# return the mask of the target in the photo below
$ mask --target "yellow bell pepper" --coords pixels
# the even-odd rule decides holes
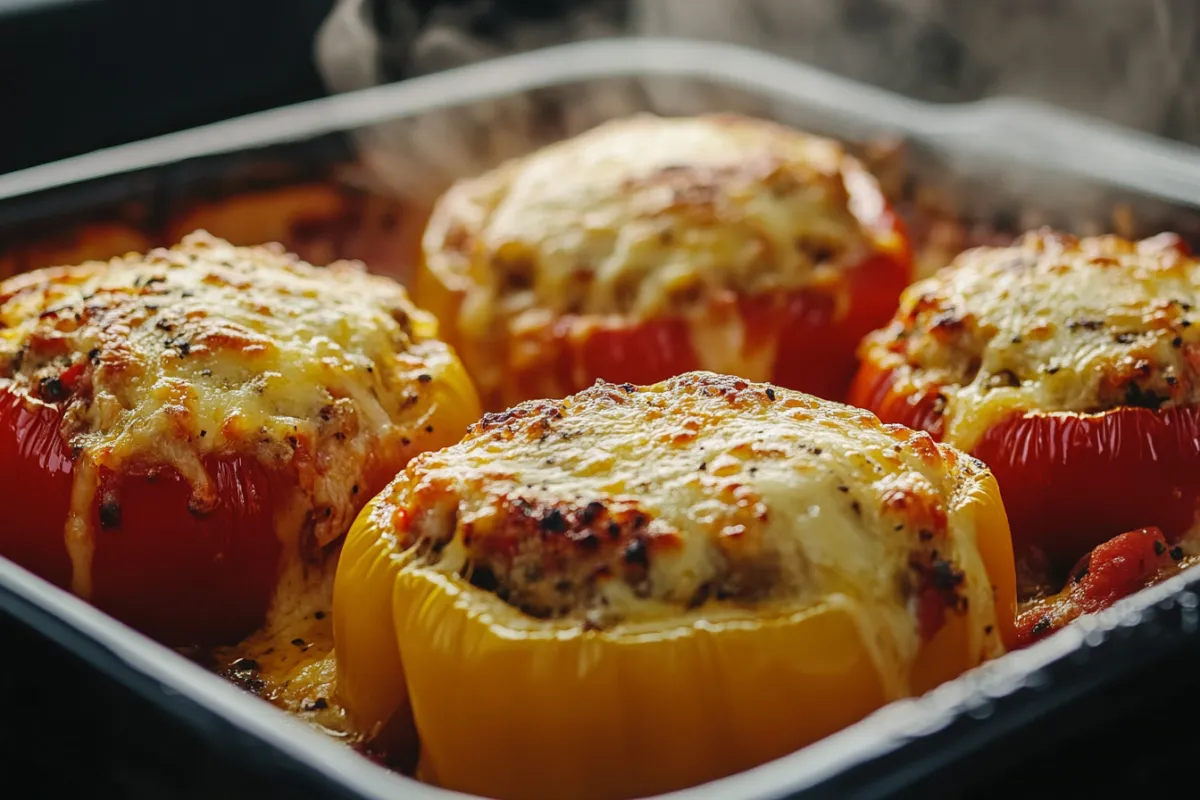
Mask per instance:
[[[420,738],[419,777],[447,788],[499,798],[613,800],[670,791],[722,777],[785,755],[857,721],[894,698],[897,679],[916,695],[976,665],[986,656],[963,615],[952,615],[907,667],[874,655],[869,643],[870,610],[848,593],[831,594],[808,607],[733,608],[710,603],[668,622],[589,630],[575,621],[534,619],[457,575],[426,566],[404,547],[412,483],[403,474],[363,511],[349,535],[335,582],[334,617],[340,697],[354,720],[366,730],[378,730],[396,715],[413,721]],[[972,526],[977,550],[958,557],[984,566],[991,582],[1002,641],[1012,643],[1015,583],[1008,525],[994,480],[987,474],[948,514],[951,526]]]

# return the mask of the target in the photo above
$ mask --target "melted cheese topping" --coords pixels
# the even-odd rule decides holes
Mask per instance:
[[[505,624],[599,627],[653,625],[695,617],[718,620],[728,612],[784,613],[839,596],[863,608],[864,638],[891,675],[907,674],[894,665],[911,663],[920,643],[915,598],[935,583],[949,612],[970,614],[976,652],[999,652],[990,583],[975,545],[974,517],[963,509],[986,473],[978,461],[932,441],[929,435],[883,424],[866,412],[799,393],[700,371],[645,388],[601,384],[565,400],[528,402],[501,414],[488,414],[458,445],[416,458],[388,491],[399,515],[386,521],[429,569],[460,575],[523,613]]]
[[[283,538],[293,541],[309,516],[313,542],[321,546],[343,534],[365,499],[358,489],[373,468],[401,463],[430,438],[431,392],[456,359],[450,349],[435,339],[436,321],[412,304],[402,287],[349,262],[316,268],[272,247],[241,248],[199,232],[176,247],[79,266],[36,271],[0,283],[0,387],[64,408],[64,436],[76,461],[73,509],[65,530],[78,593],[88,597],[91,532],[87,530],[96,466],[118,471],[125,465],[173,467],[191,483],[194,507],[205,508],[217,499],[202,460],[212,454],[241,454],[296,475],[303,507]]]
[[[1037,231],[1010,247],[985,247],[964,252],[949,267],[907,289],[895,320],[864,343],[863,357],[896,373],[900,391],[937,389],[944,400],[943,425],[945,441],[969,451],[993,424],[1018,411],[1095,413],[1121,406],[1162,407],[1200,402],[1200,330],[1192,325],[1194,308],[1200,305],[1200,263],[1188,256],[1172,235],[1134,243],[1114,236],[1079,238]]]
[[[423,242],[426,268],[460,300],[452,314],[456,340],[484,393],[505,378],[493,355],[471,358],[469,345],[556,328],[566,318],[617,319],[628,324],[669,315],[692,317],[702,329],[713,305],[735,298],[839,284],[843,270],[857,265],[872,251],[902,246],[897,233],[869,227],[885,212],[876,183],[837,143],[764,121],[730,115],[676,119],[642,115],[611,122],[451,187],[435,208]],[[721,372],[729,361],[743,365],[737,351],[722,346],[706,366]],[[716,351],[702,334],[695,343],[702,357]]]

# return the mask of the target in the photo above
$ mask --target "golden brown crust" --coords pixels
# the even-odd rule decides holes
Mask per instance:
[[[619,315],[638,320],[694,306],[706,296],[727,291],[748,295],[781,288],[796,288],[820,277],[816,269],[856,266],[872,246],[852,207],[845,174],[858,166],[838,144],[772,123],[728,114],[679,119],[642,115],[610,123],[453,187],[439,202],[425,239],[426,255],[437,271],[480,286],[506,311],[540,308],[558,314]]]
[[[963,565],[957,561],[957,537],[968,534],[948,522],[985,473],[980,463],[905,428],[884,425],[866,412],[775,387],[708,373],[691,373],[647,388],[603,383],[562,401],[530,401],[503,413],[486,415],[457,446],[418,457],[383,496],[390,499],[375,510],[381,524],[401,535],[401,545],[436,570],[454,572],[536,618],[567,618],[593,627],[686,611],[713,603],[731,606],[804,603],[822,592],[841,591],[906,609],[926,589],[937,593],[947,608],[965,607]]]
[[[1111,236],[1081,238],[1039,230],[1011,246],[979,248],[962,253],[951,266],[907,289],[894,322],[866,339],[861,352],[865,360],[894,373],[900,389],[917,392],[941,391],[947,441],[968,449],[992,421],[1017,411],[1099,412],[1123,406],[1159,408],[1200,402],[1200,331],[1193,326],[1193,310],[1200,302],[1200,264],[1189,256],[1176,237],[1166,235],[1138,242]]]
[[[609,123],[452,187],[436,205],[423,241],[425,267],[417,286],[419,300],[439,316],[485,396],[513,397],[504,390],[514,371],[540,377],[557,369],[556,347],[576,348],[596,331],[631,331],[642,323],[669,320],[691,327],[698,367],[768,380],[775,353],[775,342],[754,342],[745,321],[738,316],[738,301],[776,299],[781,306],[796,293],[811,289],[833,299],[845,314],[848,272],[881,251],[895,257],[904,246],[901,235],[879,221],[886,211],[875,181],[837,143],[768,122],[730,114],[676,119],[641,115]]]

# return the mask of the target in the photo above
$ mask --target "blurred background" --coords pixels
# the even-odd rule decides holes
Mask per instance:
[[[1191,0],[765,0],[170,0],[0,0],[0,172],[367,84],[402,79],[501,54],[583,38],[645,34],[721,39],[755,46],[922,99],[948,103],[1008,93],[1030,97],[1200,145],[1200,95],[1185,90],[1200,77],[1200,8]],[[314,59],[319,36],[326,69],[327,83]]]

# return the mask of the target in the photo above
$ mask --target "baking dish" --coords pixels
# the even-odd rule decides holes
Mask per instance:
[[[1200,164],[1192,151],[1023,102],[996,100],[969,106],[930,107],[753,52],[723,45],[651,40],[609,40],[546,50],[262,114],[0,177],[0,241],[10,270],[29,268],[84,241],[89,247],[126,247],[121,236],[95,244],[98,222],[153,244],[163,242],[201,206],[305,188],[347,200],[327,207],[325,233],[313,234],[312,215],[298,221],[253,206],[238,216],[241,236],[340,249],[366,224],[363,209],[373,199],[412,219],[448,181],[606,118],[643,109],[672,114],[727,109],[767,116],[844,138],[899,137],[908,151],[893,189],[912,204],[948,208],[958,222],[1000,235],[1044,222],[1086,233],[1115,227],[1139,233],[1172,228],[1194,240]],[[1187,573],[1020,653],[1013,654],[918,699],[896,703],[841,733],[770,765],[674,796],[738,797],[877,796],[937,791],[937,782],[954,775],[955,790],[984,783],[1064,730],[1040,725],[1038,738],[1022,734],[1069,709],[1075,722],[1101,722],[1111,707],[1086,701],[1157,661],[1195,650],[1196,579]],[[8,563],[0,565],[0,605],[11,617],[122,685],[163,720],[192,732],[216,761],[312,797],[448,796],[385,771],[331,744],[213,676]],[[400,196],[392,201],[374,197],[385,189]],[[407,266],[399,256],[394,270],[403,277]]]

